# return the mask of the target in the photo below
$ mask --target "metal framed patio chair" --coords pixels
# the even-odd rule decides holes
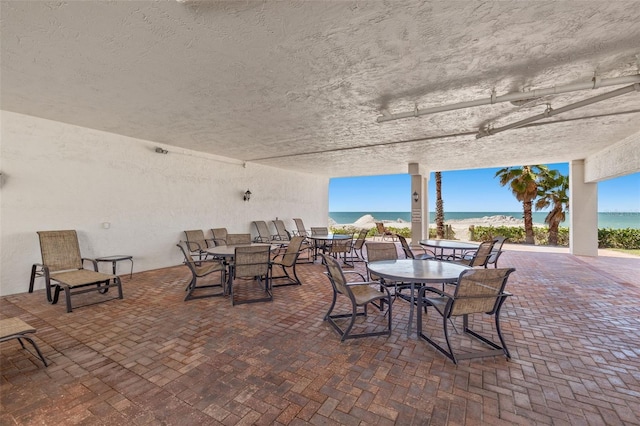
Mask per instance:
[[[345,266],[354,267],[354,262],[348,263],[352,256],[351,254],[353,249],[353,234],[349,234],[348,238],[340,239],[333,239],[326,249],[327,253],[337,259],[341,257]]]
[[[232,278],[229,282],[229,292],[232,305],[270,301],[273,301],[271,274],[272,276],[271,251],[271,245],[257,245],[255,246],[244,246],[236,247],[234,258],[231,269]],[[237,300],[235,288],[239,285],[238,280],[242,280],[243,282],[258,283],[259,290],[245,288],[245,293],[253,293],[258,292],[262,295],[259,297],[244,297]]]
[[[372,286],[381,284],[377,282],[365,281],[364,276],[354,271],[343,271],[338,261],[329,255],[321,254],[327,269],[326,275],[331,283],[333,289],[332,302],[324,318],[338,333],[341,337],[341,341],[357,338],[385,335],[390,336],[392,327],[391,295],[386,287],[382,287],[384,291],[380,291]],[[367,308],[370,303],[374,304],[377,300],[381,307],[385,300],[389,309],[381,316],[386,318],[387,325],[385,329],[379,331],[380,325],[367,320],[361,326],[378,331],[363,331],[359,333],[352,333],[357,317],[368,317],[368,312]],[[349,299],[350,312],[340,313],[333,313],[340,295]],[[348,282],[345,277],[345,273],[357,274],[362,280],[357,282]],[[345,327],[341,327],[336,320],[349,318],[349,322]]]
[[[487,263],[491,257],[494,244],[494,240],[490,241],[485,241],[481,243],[476,251],[471,254],[467,255],[460,259],[451,258],[451,260],[447,259],[445,261],[462,265],[474,267],[486,267]]]
[[[228,233],[226,228],[213,228],[211,229],[214,245],[216,246],[220,246],[227,245],[227,239]]]
[[[396,237],[394,233],[386,229],[383,222],[375,222],[376,226],[376,231],[375,237],[380,237],[381,241],[388,241],[386,240],[396,241]]]
[[[459,360],[504,354],[507,358],[511,357],[501,332],[499,319],[501,307],[506,299],[510,294],[504,290],[509,276],[515,269],[483,269],[467,269],[460,274],[453,296],[447,293],[431,287],[422,287],[419,292],[418,301],[417,330],[419,337],[425,340],[457,365]],[[448,330],[448,324],[453,317],[463,316],[463,332],[475,338],[492,348],[491,350],[480,350],[458,354],[454,353]],[[422,306],[426,313],[430,306],[442,317],[442,325],[447,348],[446,349],[423,332],[422,310]],[[494,317],[496,331],[500,344],[480,334],[469,327],[469,316],[473,314],[484,314]]]
[[[296,225],[297,231],[296,229],[296,234],[300,236],[306,236],[310,235],[311,232],[305,228],[303,221],[299,218],[294,218],[293,220]]]
[[[367,255],[367,263],[388,260],[398,260],[398,253],[396,243],[387,241],[383,242],[369,241],[365,243]],[[393,294],[394,296],[393,300],[397,298],[403,288],[406,287],[402,282],[392,282],[385,280],[385,279],[374,274],[367,268],[367,272],[370,280],[380,282],[382,292],[382,287],[392,287],[394,290]],[[381,304],[380,309],[385,308]]]
[[[277,219],[273,221],[274,226],[276,230],[276,234],[274,234],[274,240],[283,241],[287,241],[291,240],[291,234],[286,228],[283,221],[278,219]]]
[[[254,238],[254,242],[269,243],[275,239],[275,234],[271,233],[265,221],[252,221],[258,233],[258,236]]]
[[[187,265],[192,274],[191,280],[185,290],[187,293],[184,299],[185,301],[190,300],[211,297],[221,296],[225,294],[226,276],[226,266],[222,260],[214,259],[194,261],[188,249],[181,243],[176,245],[181,251],[185,259],[184,263]],[[197,286],[197,281],[216,272],[220,272],[220,281],[217,283],[211,283]],[[219,288],[220,292],[211,292],[203,294],[198,290],[211,288]],[[198,295],[193,294],[197,289]]]
[[[234,233],[232,234],[227,234],[227,239],[226,237],[227,245],[232,245],[251,244],[252,241],[251,234]]]
[[[32,345],[38,356],[43,363],[45,367],[49,366],[47,362],[35,341],[28,335],[36,332],[37,330],[19,318],[11,317],[13,318],[7,318],[0,320],[0,342],[8,341],[13,339],[17,339],[23,349],[30,353],[31,353],[25,346],[22,340],[26,340]]]
[[[351,255],[349,259],[352,263],[357,262],[366,262],[365,256],[363,252],[365,246],[366,240],[369,230],[367,229],[360,229],[356,238],[353,242],[352,246]]]
[[[202,230],[184,230],[185,238],[185,243],[188,250],[191,255],[197,255],[199,260],[207,259],[209,255],[206,250],[206,249],[215,245],[213,239],[206,239]]]
[[[302,248],[305,237],[299,236],[294,236],[291,239],[284,253],[277,255],[272,261],[272,268],[277,266],[281,268],[283,272],[283,275],[277,276],[272,276],[273,283],[272,286],[275,287],[291,285],[300,285],[302,284],[297,274],[296,267],[298,258]],[[276,282],[281,279],[285,279],[285,282]]]
[[[494,244],[492,249],[491,254],[485,266],[486,267],[492,263],[496,269],[497,267],[497,263],[499,258],[502,253],[502,247],[507,238],[502,236],[498,236],[493,239]]]
[[[42,264],[36,265],[42,269],[45,281],[47,300],[52,304],[57,304],[60,292],[64,290],[67,312],[72,312],[71,296],[95,291],[101,294],[107,293],[110,288],[116,287],[118,291],[117,298],[123,299],[121,280],[118,276],[98,272],[97,262],[93,259],[83,258],[80,253],[77,234],[75,230],[63,230],[59,231],[38,231],[42,258]],[[85,269],[84,262],[90,262],[94,270]],[[87,304],[92,304],[114,299],[112,297],[107,299]]]
[[[420,246],[415,248],[422,250],[422,253],[416,255],[413,251],[413,249],[408,243],[405,237],[399,234],[395,234],[396,238],[400,241],[402,249],[407,259],[419,259],[421,260],[434,259],[436,254]]]

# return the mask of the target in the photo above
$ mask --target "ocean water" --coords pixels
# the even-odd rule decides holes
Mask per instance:
[[[401,221],[410,222],[410,212],[329,212],[329,218],[338,224],[347,224],[356,222],[361,217],[370,213],[376,220],[385,221]],[[598,214],[598,228],[605,228],[620,229],[631,228],[640,229],[640,212],[602,212]],[[445,212],[445,220],[455,220],[475,218],[481,218],[487,216],[496,216],[498,215],[511,216],[520,220],[523,216],[523,212]],[[545,212],[532,212],[534,224],[544,225],[544,219],[548,213]],[[569,227],[569,215],[567,212],[565,221],[559,226]],[[430,223],[434,223],[435,217],[435,213],[430,211]]]

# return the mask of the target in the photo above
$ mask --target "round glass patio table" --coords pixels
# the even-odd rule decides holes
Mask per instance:
[[[325,246],[327,241],[336,240],[340,240],[349,239],[353,236],[349,234],[326,234],[322,235],[307,235],[307,239],[313,240],[314,244],[314,262],[318,256],[318,250],[321,246]]]
[[[407,332],[407,336],[410,336],[415,300],[415,284],[424,284],[457,283],[460,273],[470,268],[470,267],[437,260],[399,259],[393,260],[370,262],[367,266],[368,270],[376,275],[388,280],[402,282],[411,284],[410,307],[410,312]]]
[[[479,247],[479,244],[454,240],[427,239],[429,240],[420,240],[418,244],[433,249],[434,254],[437,259],[445,259],[451,256],[455,259],[462,258],[466,252],[473,251],[477,251]],[[444,249],[453,251],[451,252],[453,253],[445,255],[444,253]],[[456,253],[460,250],[460,254]]]

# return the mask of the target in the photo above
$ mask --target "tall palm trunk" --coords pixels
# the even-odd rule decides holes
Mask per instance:
[[[535,244],[535,240],[534,236],[532,214],[532,201],[523,201],[524,220],[525,236],[525,244]]]
[[[436,190],[436,234],[437,238],[444,238],[444,213],[442,195],[442,185],[441,172],[435,172]]]

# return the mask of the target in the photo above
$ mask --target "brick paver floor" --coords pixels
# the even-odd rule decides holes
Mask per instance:
[[[510,425],[514,424],[595,425],[640,425],[640,258],[580,258],[569,254],[506,251],[499,265],[516,267],[507,287],[513,294],[503,309],[502,328],[513,358],[498,357],[461,361],[457,367],[414,334],[407,338],[408,303],[400,300],[394,304],[392,336],[359,339],[341,343],[329,324],[321,320],[331,300],[331,288],[320,264],[299,265],[302,286],[275,288],[273,302],[231,306],[229,299],[221,297],[183,302],[184,288],[190,272],[182,266],[122,276],[125,298],[79,308],[67,315],[63,303],[48,305],[43,291],[0,297],[0,318],[19,317],[38,329],[35,339],[50,364],[46,369],[39,360],[22,349],[16,340],[1,343],[0,424],[179,425],[204,424],[345,424]],[[439,324],[435,315],[428,315],[424,327],[438,336]],[[371,314],[361,327],[377,327],[385,320]],[[467,338],[454,333],[453,339],[461,346],[468,345]],[[476,322],[480,328],[491,330],[490,322]]]

